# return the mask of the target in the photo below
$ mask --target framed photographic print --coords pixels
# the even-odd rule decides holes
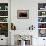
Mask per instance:
[[[29,10],[17,10],[17,19],[29,19]]]

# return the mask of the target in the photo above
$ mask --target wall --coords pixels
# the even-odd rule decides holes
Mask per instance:
[[[15,24],[13,25],[16,25],[16,29],[19,30],[26,30],[30,28],[28,27],[32,25],[32,23],[35,27],[36,30],[38,26],[38,24],[37,26],[38,20],[37,16],[38,14],[38,3],[42,2],[40,3],[44,2],[44,4],[46,0],[38,0],[40,1],[36,0],[11,0],[11,22]],[[17,10],[29,10],[29,19],[17,19]]]
[[[18,29],[16,31],[18,30],[19,33],[19,30],[28,30],[29,26],[31,26],[33,24],[35,26],[35,32],[37,33],[34,35],[34,38],[33,38],[33,44],[34,46],[40,46],[39,44],[42,44],[42,46],[44,46],[44,44],[43,44],[43,38],[38,38],[38,37],[35,37],[35,36],[38,36],[38,30],[37,30],[37,27],[38,27],[38,18],[37,17],[38,17],[38,3],[45,3],[46,2],[46,0],[11,0],[11,22],[14,23],[14,25],[16,25],[16,29]],[[17,10],[22,10],[22,9],[24,10],[24,9],[29,10],[29,19],[17,19]],[[40,43],[38,44],[38,43]],[[33,33],[34,34],[34,33]]]
[[[20,1],[16,0],[12,0],[11,5],[11,14],[12,18],[11,16],[11,22],[14,22],[15,26],[16,24],[16,29],[19,30],[28,30],[29,26],[33,25],[31,24],[35,25],[35,28],[37,26],[36,22],[37,24],[37,2],[28,0],[18,0]],[[17,10],[29,10],[29,19],[17,19]],[[15,2],[15,3],[14,4],[14,2]],[[34,4],[34,5],[33,6],[33,4]]]

